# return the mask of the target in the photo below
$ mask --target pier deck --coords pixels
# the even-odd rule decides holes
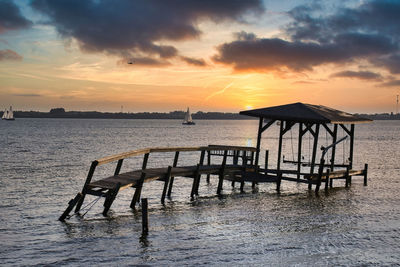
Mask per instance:
[[[223,180],[232,181],[232,185],[236,182],[240,183],[240,190],[243,191],[244,183],[251,182],[253,187],[259,183],[276,183],[276,188],[279,193],[282,180],[304,183],[317,185],[316,190],[317,193],[321,182],[325,182],[327,190],[329,181],[332,188],[332,179],[346,179],[346,187],[351,181],[351,176],[364,175],[364,181],[366,185],[367,165],[364,170],[340,170],[333,172],[313,174],[305,173],[300,173],[296,170],[268,169],[267,159],[264,170],[255,164],[255,153],[258,149],[251,147],[227,146],[210,145],[206,147],[151,148],[132,151],[99,159],[92,162],[86,181],[81,192],[77,194],[75,198],[70,201],[68,207],[58,220],[64,221],[75,206],[75,213],[79,212],[87,194],[105,198],[103,214],[105,217],[119,191],[128,188],[136,188],[130,205],[132,209],[140,200],[141,191],[144,184],[153,181],[160,181],[164,183],[160,203],[164,203],[165,197],[171,195],[175,177],[193,179],[192,189],[190,195],[192,199],[197,196],[201,177],[205,176],[208,184],[210,180],[210,175],[218,176],[217,194],[220,195],[223,188]],[[173,163],[168,167],[146,168],[150,153],[169,153],[174,153]],[[113,175],[96,181],[91,181],[97,166],[112,162],[118,162]],[[143,156],[142,168],[132,171],[120,173],[124,159],[136,156]],[[200,152],[199,164],[187,166],[178,166],[179,155],[183,152]],[[212,163],[212,157],[219,157],[221,164]],[[207,162],[204,161],[207,153]]]

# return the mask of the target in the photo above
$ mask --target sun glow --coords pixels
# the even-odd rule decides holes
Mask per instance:
[[[249,105],[246,105],[245,108],[246,110],[250,110],[253,109],[253,106]]]

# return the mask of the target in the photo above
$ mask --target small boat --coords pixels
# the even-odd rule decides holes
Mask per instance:
[[[188,106],[187,111],[185,114],[184,121],[183,120],[182,125],[195,125],[195,122],[193,122],[192,117],[190,111]]]
[[[15,120],[13,114],[12,108],[11,105],[9,110],[5,109],[4,114],[3,112],[2,120]]]

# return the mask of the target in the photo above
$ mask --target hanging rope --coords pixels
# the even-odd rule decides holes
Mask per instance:
[[[88,213],[88,212],[97,202],[102,196],[99,196],[99,197],[95,199],[82,208],[81,207],[81,211],[86,210],[84,209],[89,208],[80,216],[83,217]],[[75,213],[67,217],[69,219],[78,214],[79,213]]]

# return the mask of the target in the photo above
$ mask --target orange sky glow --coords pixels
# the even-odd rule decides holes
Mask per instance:
[[[381,53],[356,54],[354,58],[337,60],[333,57],[314,58],[312,50],[309,58],[304,57],[301,49],[309,45],[313,49],[325,49],[322,39],[294,39],[293,30],[300,32],[299,27],[306,27],[302,21],[293,22],[297,17],[293,14],[297,7],[306,5],[305,1],[283,1],[281,6],[265,1],[254,1],[254,6],[244,6],[253,12],[241,14],[227,14],[225,19],[212,19],[213,13],[186,21],[199,32],[192,35],[154,37],[149,41],[155,50],[150,52],[134,41],[119,50],[107,44],[98,48],[78,34],[68,34],[76,29],[67,23],[61,28],[62,21],[53,16],[48,23],[43,23],[47,10],[59,8],[50,4],[44,8],[43,1],[19,1],[12,4],[19,10],[19,16],[27,21],[24,25],[8,29],[1,26],[0,39],[0,105],[2,109],[12,105],[14,110],[47,111],[55,107],[63,107],[67,110],[92,110],[117,112],[164,111],[184,110],[188,105],[193,112],[204,111],[237,112],[241,110],[299,102],[325,105],[342,110],[361,113],[392,112],[396,107],[396,97],[400,92],[400,67],[379,62],[388,62],[392,58],[400,58],[399,47],[385,46]],[[350,6],[335,6],[336,10],[371,10],[363,6],[369,3],[373,8],[374,0],[363,3],[354,0]],[[347,32],[338,32],[338,38],[329,43],[343,41],[339,38],[355,31],[355,26]],[[246,49],[254,48],[257,44],[264,50],[250,54]],[[376,37],[375,29],[365,33],[366,26],[362,34],[370,34],[369,38]],[[172,56],[163,54],[164,49],[171,50]],[[327,21],[337,13],[325,14]],[[295,50],[301,41],[300,53]],[[142,33],[136,30],[134,37]],[[400,36],[394,36],[393,43]],[[254,12],[258,8],[263,10]]]

